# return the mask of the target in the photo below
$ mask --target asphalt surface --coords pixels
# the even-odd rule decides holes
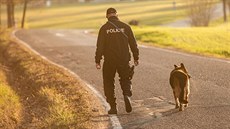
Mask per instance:
[[[135,74],[133,80],[133,96],[132,98],[133,112],[129,114],[125,112],[123,97],[118,81],[118,77],[116,77],[116,94],[118,105],[118,117],[123,128],[127,128],[176,129],[230,129],[230,61],[204,57],[200,56],[187,54],[179,52],[157,48],[151,47],[140,46],[140,65],[135,70]],[[102,71],[95,68],[94,57],[96,41],[96,37],[83,30],[21,30],[16,33],[17,37],[28,43],[34,49],[54,62],[64,66],[77,74],[84,80],[93,86],[103,95],[102,76]],[[182,61],[192,77],[191,82],[191,91],[189,103],[189,107],[182,112],[180,112],[174,108],[174,101],[172,91],[169,82],[169,76],[174,64],[180,64]]]

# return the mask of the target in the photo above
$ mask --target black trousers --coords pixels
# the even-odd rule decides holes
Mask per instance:
[[[119,74],[119,79],[122,91],[123,91],[123,95],[126,95],[130,97],[132,96],[132,89],[131,80],[129,78],[129,69],[130,67],[128,62],[122,65],[117,63],[106,61],[105,61],[103,65],[103,75],[104,91],[106,98],[107,102],[110,104],[115,104],[116,99],[115,94],[115,80],[114,80],[116,72]]]

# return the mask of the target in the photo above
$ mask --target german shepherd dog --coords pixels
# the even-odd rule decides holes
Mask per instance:
[[[176,105],[175,108],[179,108],[179,111],[183,111],[185,106],[186,108],[188,105],[188,98],[190,91],[190,80],[191,76],[188,73],[183,63],[179,64],[181,65],[180,67],[176,65],[173,66],[175,67],[170,74],[170,84],[173,90],[173,92],[175,100]]]

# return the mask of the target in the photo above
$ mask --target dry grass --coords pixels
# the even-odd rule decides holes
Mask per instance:
[[[15,92],[9,85],[7,82],[6,72],[9,72],[9,68],[4,65],[2,61],[3,59],[2,53],[0,56],[0,128],[15,128],[18,122],[19,124],[20,122],[20,116],[22,108],[21,105],[19,98],[19,97]],[[4,31],[0,30],[1,38],[6,37],[3,32]],[[0,43],[2,42],[0,39]]]
[[[20,117],[15,116],[17,119],[15,124],[15,128],[83,128],[92,128],[93,126],[98,127],[93,124],[90,118],[94,116],[93,115],[101,113],[100,111],[95,113],[92,112],[92,107],[97,101],[91,101],[96,99],[91,97],[89,92],[83,88],[83,84],[70,74],[66,71],[59,68],[49,63],[42,59],[38,56],[31,53],[28,49],[21,46],[17,43],[4,40],[1,40],[0,47],[0,52],[2,53],[2,57],[0,61],[4,63],[12,71],[6,72],[7,81],[9,84],[8,88],[12,90],[12,95],[17,97],[12,100],[22,108],[19,115]],[[12,113],[14,112],[14,108],[9,106],[5,108]],[[97,105],[98,110],[104,109]],[[0,94],[1,94],[5,91],[1,91]],[[5,104],[8,103],[0,101]],[[6,127],[10,128],[9,126]]]
[[[0,64],[0,128],[15,128],[17,124],[18,123],[20,122],[20,118],[21,110],[22,109],[21,104],[19,100],[19,98],[15,92],[9,86],[6,81],[5,69],[2,64],[1,66]]]

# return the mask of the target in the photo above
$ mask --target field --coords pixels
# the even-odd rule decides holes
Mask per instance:
[[[135,27],[134,29],[136,36],[136,37],[139,41],[144,42],[149,45],[152,45],[167,48],[173,48],[182,51],[186,51],[188,52],[195,53],[203,55],[219,57],[230,58],[230,30],[229,26],[226,25],[221,27],[199,28],[172,28],[144,27],[146,28]]]
[[[56,5],[49,7],[29,7],[28,10],[26,22],[26,28],[52,28],[57,29],[57,28],[61,29],[66,28],[64,29],[89,28],[97,28],[101,26],[106,20],[105,16],[105,12],[108,7],[113,7],[118,10],[118,14],[121,20],[127,22],[131,20],[138,20],[140,23],[140,25],[159,25],[173,21],[185,17],[185,9],[184,5],[185,3],[180,0],[177,0],[176,9],[173,8],[172,0],[156,0],[152,1],[127,2],[116,2],[110,3],[112,2],[100,3],[74,4]],[[19,22],[21,18],[22,12],[22,7],[18,7],[18,12],[17,10],[16,16]]]

